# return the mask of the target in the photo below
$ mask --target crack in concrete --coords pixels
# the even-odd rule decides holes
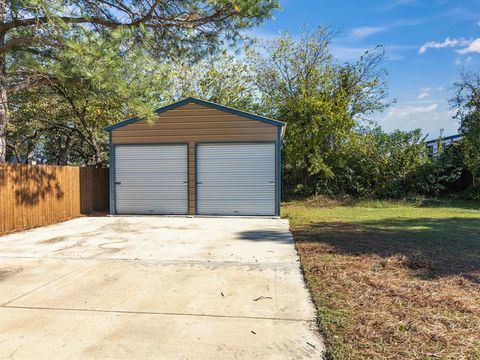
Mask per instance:
[[[187,313],[165,312],[143,311],[116,310],[96,309],[72,308],[61,308],[43,307],[25,306],[3,305],[0,307],[11,309],[43,310],[58,311],[68,311],[91,312],[121,314],[155,315],[176,316],[208,317],[217,318],[259,320],[265,320],[299,322],[312,323],[316,320],[308,319],[289,318],[269,317],[243,316],[209,314]]]
[[[75,269],[75,270],[59,276],[35,288],[30,290],[25,293],[18,296],[0,305],[0,307],[8,307],[7,305],[24,297],[31,294],[36,291],[49,285],[61,279],[68,277],[69,275],[73,275],[86,270],[86,268],[82,269]]]
[[[271,266],[269,267],[292,268],[297,269],[300,265],[296,262],[252,262],[244,261],[244,262],[224,260],[214,260],[210,261],[200,260],[161,260],[137,258],[134,259],[130,258],[97,258],[93,256],[84,258],[78,257],[59,257],[45,256],[41,257],[23,256],[0,256],[0,258],[11,259],[30,259],[35,260],[45,259],[52,260],[71,260],[87,262],[89,261],[102,262],[118,261],[121,262],[141,262],[157,264],[174,265],[200,265],[205,264],[209,266],[234,265],[256,267],[260,267]]]

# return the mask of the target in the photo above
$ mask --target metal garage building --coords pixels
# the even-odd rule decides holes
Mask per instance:
[[[193,98],[189,98],[156,110],[157,116],[154,122],[149,124],[142,118],[132,118],[106,128],[110,137],[110,208],[112,214],[174,214],[207,215],[280,215],[281,168],[281,139],[284,133],[285,123]]]

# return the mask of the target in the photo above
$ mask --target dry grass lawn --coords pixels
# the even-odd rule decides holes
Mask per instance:
[[[322,199],[312,199],[284,204],[283,215],[289,219],[307,281],[318,311],[319,324],[327,344],[329,359],[480,359],[480,203],[443,201],[426,204],[378,201],[338,202]]]

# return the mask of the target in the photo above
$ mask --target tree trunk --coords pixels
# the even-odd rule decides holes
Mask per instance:
[[[101,149],[94,132],[96,131],[93,129],[89,129],[89,136],[92,148],[94,152],[93,157],[94,166],[99,167],[100,167],[102,162],[101,159]]]
[[[4,163],[6,160],[6,126],[8,118],[7,105],[7,95],[5,87],[2,83],[2,77],[0,74],[0,163]]]
[[[4,163],[6,159],[6,127],[8,119],[8,102],[7,93],[6,62],[6,58],[5,53],[1,53],[0,56],[0,163]],[[0,0],[0,23],[4,23],[6,9],[4,0]],[[0,35],[0,47],[3,47],[5,43],[5,37],[6,35],[3,31]]]
[[[66,133],[66,137],[65,144],[62,148],[61,142],[61,140],[59,145],[60,153],[58,159],[59,165],[67,165],[71,150],[70,145],[71,147],[72,136]]]
[[[10,147],[10,149],[12,152],[15,159],[15,162],[19,163],[21,162],[19,152],[18,152],[16,144],[14,145],[11,144],[7,147]]]

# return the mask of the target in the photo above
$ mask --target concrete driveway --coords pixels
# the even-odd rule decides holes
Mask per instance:
[[[323,353],[323,344],[315,329],[315,312],[304,284],[287,220],[232,218],[137,217],[113,217],[81,218],[0,238],[0,358],[29,359],[101,358],[156,359],[319,359]]]

